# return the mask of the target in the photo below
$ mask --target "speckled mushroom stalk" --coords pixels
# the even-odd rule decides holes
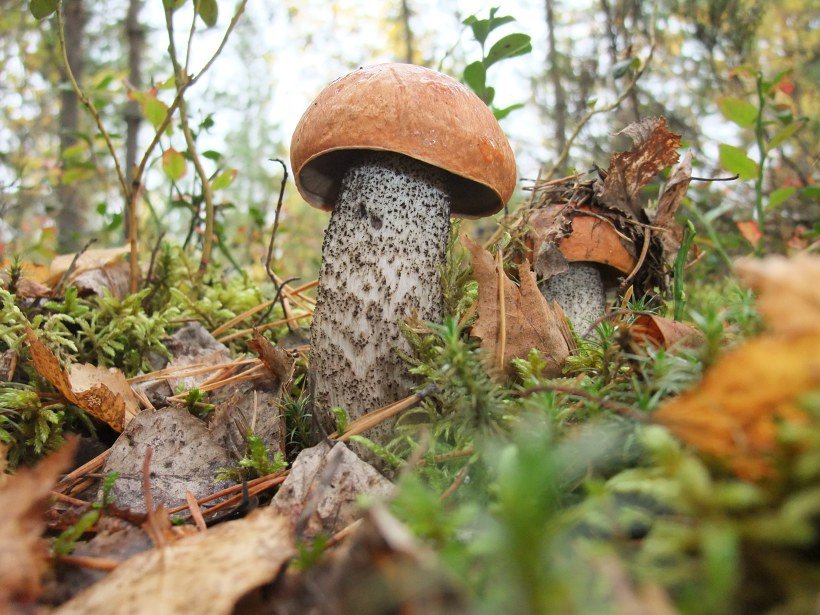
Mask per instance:
[[[572,325],[576,334],[582,336],[592,324],[604,314],[606,309],[605,287],[597,264],[581,262],[570,262],[568,271],[557,274],[545,281],[541,287],[542,294],[549,301],[557,301]]]
[[[444,313],[439,269],[445,258],[449,229],[451,202],[442,170],[401,155],[388,152],[370,152],[348,169],[341,182],[338,199],[324,237],[317,302],[311,329],[311,367],[310,378],[315,414],[329,433],[336,429],[331,407],[338,406],[345,408],[351,420],[410,394],[412,381],[396,350],[410,351],[400,331],[400,323],[411,313],[426,321],[440,322]],[[392,425],[383,423],[365,434],[377,441],[388,441]]]

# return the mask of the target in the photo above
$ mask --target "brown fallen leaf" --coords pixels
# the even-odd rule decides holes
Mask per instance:
[[[652,420],[665,426],[680,439],[702,452],[722,460],[740,477],[749,480],[759,480],[774,476],[779,450],[777,435],[779,423],[787,421],[801,424],[807,422],[807,417],[797,404],[800,396],[820,387],[820,331],[786,342],[782,339],[770,336],[752,340],[725,354],[713,365],[697,388],[666,403],[652,415]]]
[[[668,131],[665,117],[645,119],[629,125],[618,133],[628,135],[633,141],[633,146],[629,151],[613,154],[599,197],[605,205],[619,210],[636,219],[640,219],[642,210],[639,196],[640,190],[652,180],[662,169],[677,162],[679,157],[676,149],[680,146],[681,136]]]
[[[703,340],[703,336],[701,332],[690,324],[650,314],[642,314],[637,317],[630,327],[630,331],[634,339],[640,344],[650,344],[667,349],[678,343],[684,347],[693,348],[699,346]]]
[[[758,294],[757,308],[763,316],[770,331],[775,334],[788,336],[820,330],[820,256],[804,254],[799,254],[791,258],[772,256],[762,259],[747,258],[737,261],[735,268],[742,281]]]
[[[286,517],[306,537],[310,538],[322,533],[333,534],[362,516],[362,510],[357,501],[362,495],[389,497],[393,491],[393,484],[370,465],[362,460],[343,443],[339,442],[331,448],[326,442],[301,451],[293,464],[288,477],[282,485],[271,503],[271,508]]]
[[[743,221],[738,221],[735,223],[742,236],[748,241],[750,245],[756,249],[763,238],[763,235],[760,230],[757,222],[753,220],[747,220]]]
[[[292,356],[284,349],[279,346],[273,344],[258,331],[254,330],[253,337],[248,343],[248,347],[259,356],[264,365],[267,367],[276,383],[275,386],[283,390],[289,386],[295,369],[295,363]]]
[[[547,363],[545,374],[549,376],[559,375],[567,358],[575,345],[561,309],[556,304],[550,305],[539,290],[528,260],[519,265],[520,288],[504,274],[505,343],[502,361],[506,369],[511,359],[526,357],[534,347],[540,351]],[[499,271],[491,254],[464,234],[462,241],[471,254],[473,272],[478,285],[478,317],[471,334],[481,339],[481,348],[497,356],[500,325],[499,287]]]
[[[90,615],[117,612],[152,615],[158,612],[168,615],[199,613],[217,615],[232,613],[236,604],[246,593],[271,581],[278,575],[282,567],[295,553],[288,523],[281,517],[268,510],[256,510],[246,517],[186,537],[164,547],[137,554],[121,564],[106,577],[53,612],[61,615],[76,614]]]
[[[0,613],[18,613],[13,603],[29,603],[35,600],[41,591],[40,578],[45,569],[48,550],[41,538],[45,525],[43,515],[49,493],[57,481],[59,475],[72,461],[76,442],[70,441],[60,449],[45,458],[34,468],[21,468],[12,476],[7,477],[0,484],[0,555]],[[26,611],[22,607],[19,612]]]
[[[113,368],[107,369],[87,364],[74,364],[64,370],[57,358],[39,339],[27,323],[26,330],[32,356],[37,372],[55,387],[67,400],[108,424],[117,431],[122,431],[123,427],[139,412],[139,406],[131,388],[122,372]]]
[[[129,292],[129,280],[130,270],[128,261],[118,259],[99,267],[84,270],[71,276],[69,283],[82,291],[90,292],[101,296],[106,292],[119,299],[124,298]]]

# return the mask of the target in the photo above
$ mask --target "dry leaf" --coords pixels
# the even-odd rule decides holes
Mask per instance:
[[[78,256],[75,263],[75,254],[60,255],[54,258],[49,269],[49,276],[46,282],[53,288],[59,283],[65,273],[74,262],[74,268],[69,278],[69,282],[81,272],[104,267],[119,260],[124,255],[130,252],[130,247],[122,246],[122,247],[102,249],[88,249]]]
[[[54,386],[67,400],[108,424],[117,431],[121,431],[136,414],[140,410],[136,399],[123,373],[114,368],[106,369],[88,364],[75,364],[64,370],[57,358],[39,339],[27,323],[26,329],[32,356],[37,372]]]
[[[0,485],[0,574],[0,612],[13,612],[9,606],[11,602],[31,602],[40,594],[40,577],[45,569],[48,550],[41,538],[45,523],[43,517],[46,500],[59,475],[72,461],[76,442],[71,441],[56,452],[48,456],[32,469],[22,467]]]
[[[735,223],[742,236],[756,249],[763,237],[763,236],[756,221],[752,220],[748,220],[746,221],[738,221]]]
[[[283,390],[289,386],[295,369],[295,364],[292,356],[284,349],[272,343],[258,331],[254,330],[253,337],[248,343],[248,347],[259,356],[261,360],[271,373],[276,383],[275,386]]]
[[[689,150],[671,172],[659,200],[654,221],[654,225],[664,230],[660,237],[664,252],[664,259],[670,268],[673,264],[680,246],[681,236],[681,230],[675,219],[677,211],[690,185],[692,172],[692,154]]]
[[[331,448],[326,442],[301,451],[292,466],[290,473],[271,503],[272,508],[289,519],[294,526],[303,525],[301,529],[305,537],[313,537],[321,533],[333,534],[356,520],[363,512],[357,501],[363,495],[389,497],[393,491],[393,485],[370,465],[360,459],[340,441]]]
[[[739,477],[756,481],[774,475],[778,448],[778,426],[782,421],[806,422],[806,416],[796,403],[800,396],[820,387],[820,331],[798,338],[786,340],[772,336],[752,340],[722,356],[705,375],[699,387],[668,402],[652,415],[653,420],[665,426],[680,439],[704,453],[724,460]]]
[[[120,300],[129,294],[130,268],[128,261],[116,260],[101,267],[85,270],[73,275],[70,280],[70,284],[82,291],[87,291],[102,296],[106,291]]]
[[[703,336],[701,332],[690,324],[650,314],[643,314],[638,316],[630,327],[630,331],[635,339],[640,343],[644,344],[650,343],[658,347],[667,348],[679,343],[683,346],[691,348],[697,347],[703,342]]]
[[[677,162],[679,157],[676,148],[680,147],[681,136],[668,131],[664,117],[646,119],[629,125],[617,134],[624,134],[632,138],[634,146],[629,151],[617,153],[612,156],[599,198],[606,205],[624,212],[635,218],[639,218],[642,210],[639,197],[640,190],[652,180],[662,169]]]
[[[764,318],[770,330],[775,334],[792,335],[820,330],[820,256],[804,254],[787,259],[781,256],[770,256],[764,259],[741,259],[736,264],[736,270],[742,281],[758,294],[757,308]]]
[[[222,524],[214,528],[188,536],[166,547],[138,554],[121,564],[105,578],[56,610],[57,614],[106,615],[114,611],[150,615],[161,612],[165,615],[187,615],[191,613],[218,615],[232,613],[236,604],[246,593],[271,581],[278,575],[282,567],[295,553],[287,521],[267,510],[257,510],[242,519]]]
[[[526,357],[534,347],[540,351],[547,363],[545,374],[555,376],[560,374],[565,361],[574,344],[567,328],[565,318],[557,304],[550,305],[538,289],[535,277],[531,272],[529,262],[525,260],[519,267],[520,287],[516,286],[507,276],[503,275],[504,285],[505,328],[506,339],[502,363],[508,367],[510,359]],[[490,253],[464,234],[462,241],[472,256],[472,267],[478,286],[478,317],[471,334],[481,339],[481,347],[493,354],[497,354],[500,319],[498,283],[499,274],[495,261]]]
[[[235,461],[219,441],[219,437],[206,426],[204,422],[190,414],[185,407],[168,407],[156,411],[144,410],[127,426],[112,447],[103,472],[117,471],[121,477],[114,483],[111,493],[119,507],[141,512],[145,512],[145,497],[142,480],[143,474],[142,467],[148,447],[152,449],[150,484],[154,502],[171,507],[186,503],[185,492],[190,491],[199,497],[229,485],[224,481],[214,485],[214,477],[219,469],[235,466]]]

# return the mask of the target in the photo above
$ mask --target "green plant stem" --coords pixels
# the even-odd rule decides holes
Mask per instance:
[[[684,275],[687,257],[688,253],[696,235],[695,227],[690,220],[686,220],[686,225],[683,229],[683,235],[680,246],[673,265],[673,280],[674,320],[679,321],[683,319],[685,312],[686,298],[684,286]]]
[[[756,84],[758,99],[758,105],[755,126],[755,133],[759,156],[759,160],[755,185],[755,210],[759,232],[763,235],[764,231],[765,213],[763,202],[763,192],[764,170],[767,154],[764,137],[763,128],[763,116],[765,105],[764,87],[762,74],[758,72]],[[763,240],[757,242],[756,251],[758,255],[762,254]]]

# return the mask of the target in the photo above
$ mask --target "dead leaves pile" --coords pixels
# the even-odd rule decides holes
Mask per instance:
[[[698,388],[668,402],[652,415],[653,420],[665,426],[679,438],[698,450],[725,463],[738,477],[756,481],[775,477],[786,453],[779,437],[780,426],[784,423],[805,424],[811,419],[800,406],[801,396],[820,390],[820,284],[820,257],[804,255],[790,260],[777,255],[761,260],[743,260],[737,266],[737,271],[743,281],[759,294],[758,305],[769,329],[766,333],[723,355],[707,373]]]

